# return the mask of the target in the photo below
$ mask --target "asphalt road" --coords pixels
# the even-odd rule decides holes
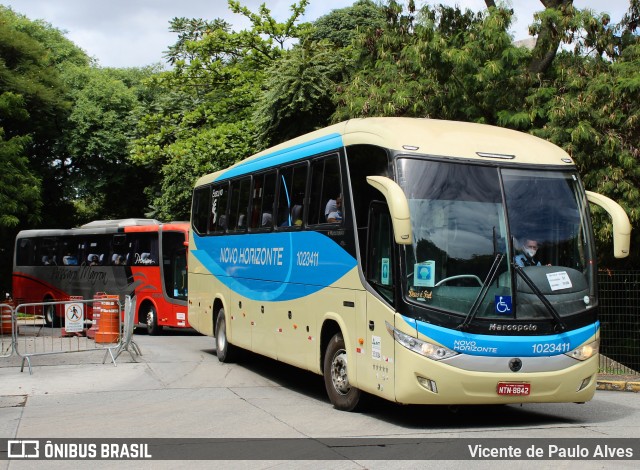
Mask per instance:
[[[246,446],[236,446],[234,459],[215,462],[215,468],[326,468],[353,469],[424,468],[435,465],[439,468],[539,468],[552,466],[556,468],[635,468],[640,455],[634,455],[634,460],[580,460],[568,458],[542,462],[534,460],[509,461],[477,460],[453,461],[447,452],[436,463],[425,460],[396,460],[390,446],[390,460],[380,460],[380,446],[372,446],[372,453],[336,460],[297,460],[297,448],[276,449],[274,460],[252,460],[252,438],[284,439],[289,438],[308,438],[304,442],[320,442],[324,439],[366,438],[373,443],[382,438],[424,439],[445,444],[450,440],[484,443],[487,437],[501,447],[525,438],[534,442],[556,442],[562,446],[566,439],[586,439],[595,444],[616,443],[615,438],[633,438],[640,442],[640,394],[631,392],[597,391],[594,400],[586,404],[534,404],[519,406],[473,406],[456,408],[419,406],[403,406],[372,398],[364,412],[347,413],[334,410],[326,397],[322,377],[248,353],[236,364],[221,364],[215,355],[214,340],[188,331],[167,330],[158,338],[136,333],[133,338],[144,354],[135,360],[125,351],[115,365],[103,362],[104,354],[99,351],[36,357],[32,359],[33,374],[20,371],[20,362],[17,357],[0,358],[0,436],[8,439],[113,438],[149,439],[235,438],[246,442]],[[191,460],[183,455],[175,461],[75,461],[73,467],[100,468],[212,468],[212,462]],[[69,468],[70,461],[0,460],[0,469],[45,468]]]

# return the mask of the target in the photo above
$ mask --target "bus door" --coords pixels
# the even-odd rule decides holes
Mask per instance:
[[[173,237],[174,243],[168,243],[172,240],[164,232],[162,242],[164,294],[172,300],[166,305],[166,309],[171,311],[171,315],[166,324],[169,326],[188,327],[187,316],[187,304],[186,304],[188,292],[187,281],[187,251],[185,247],[180,244],[185,240],[181,233]]]
[[[394,326],[394,311],[393,307],[396,295],[394,273],[393,235],[391,218],[386,203],[372,202],[369,212],[369,228],[365,264],[365,275],[369,287],[366,292],[366,323],[364,351],[358,355],[358,384],[360,389],[372,391],[390,400],[395,400],[395,392],[394,388],[395,378],[394,341],[387,331],[386,322]]]

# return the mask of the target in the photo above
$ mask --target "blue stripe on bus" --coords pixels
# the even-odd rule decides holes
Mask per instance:
[[[422,335],[459,353],[478,356],[515,357],[530,357],[553,356],[566,353],[580,346],[596,334],[599,327],[599,322],[568,332],[550,335],[538,336],[486,335],[472,334],[437,326],[402,316],[405,322],[416,329]]]
[[[215,181],[222,180],[259,171],[268,168],[275,167],[307,157],[338,149],[344,146],[341,134],[331,134],[294,146],[264,155],[233,167],[228,170],[223,172],[217,177]]]
[[[194,234],[196,249],[190,251],[206,269],[228,288],[245,298],[262,301],[281,301],[297,299],[314,293],[333,284],[356,266],[356,260],[330,238],[320,233],[308,231],[290,232],[200,237]]]

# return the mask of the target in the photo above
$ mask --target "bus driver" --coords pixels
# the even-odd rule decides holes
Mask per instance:
[[[517,265],[522,267],[529,266],[541,266],[541,264],[535,257],[539,247],[537,241],[531,239],[525,238],[522,247],[522,253],[515,257],[515,261]]]

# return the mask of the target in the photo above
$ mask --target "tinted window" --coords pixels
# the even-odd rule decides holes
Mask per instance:
[[[337,210],[336,201],[340,199],[342,192],[339,165],[337,156],[317,160],[312,163],[311,189],[308,222],[310,224],[321,224],[327,222],[327,218],[330,212]]]
[[[278,210],[278,216],[277,218],[278,226],[285,227],[298,227],[302,225],[304,212],[304,202],[306,186],[307,166],[306,164],[287,168],[280,171],[279,185]]]
[[[250,195],[250,188],[251,178],[244,178],[244,179],[231,182],[229,209],[228,230],[233,231],[242,231],[246,230],[248,222],[247,217],[247,213]]]
[[[210,199],[210,189],[209,185],[204,187],[196,188],[193,193],[192,216],[192,224],[193,228],[198,234],[202,235],[207,233],[207,229],[209,217]]]
[[[228,182],[223,184],[214,186],[211,191],[211,195],[212,201],[210,214],[209,229],[211,232],[220,233],[225,231],[227,227],[227,208],[229,191],[228,188]]]
[[[269,228],[273,226],[273,205],[275,197],[275,190],[276,174],[275,171],[254,177],[254,185],[252,195],[250,228],[258,229],[263,228]]]

